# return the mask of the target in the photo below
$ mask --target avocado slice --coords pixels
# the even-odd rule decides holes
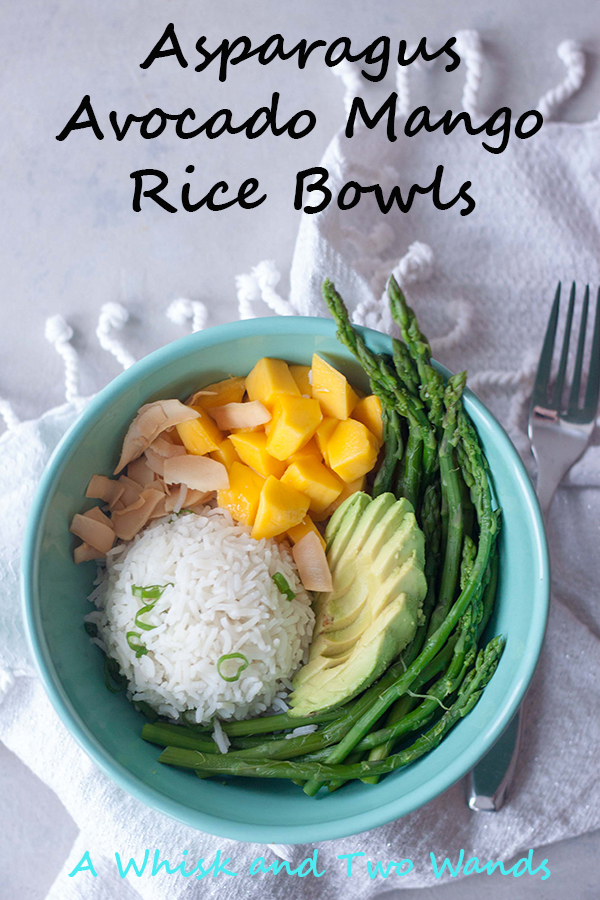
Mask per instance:
[[[427,587],[424,572],[424,537],[417,524],[412,505],[406,499],[396,500],[392,494],[383,494],[373,500],[364,494],[355,494],[336,511],[343,510],[335,522],[332,516],[326,533],[328,561],[332,572],[333,592],[319,595],[315,628],[307,663],[294,677],[290,715],[300,716],[333,708],[354,697],[380,676],[393,660],[414,637]]]

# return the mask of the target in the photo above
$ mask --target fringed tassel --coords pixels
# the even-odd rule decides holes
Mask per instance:
[[[585,75],[585,56],[579,43],[572,40],[565,40],[557,47],[557,55],[567,69],[567,74],[561,83],[544,94],[540,100],[537,108],[545,120],[551,119],[558,107],[568,100],[581,88]]]
[[[277,315],[287,316],[296,314],[292,305],[278,294],[275,289],[281,277],[275,266],[275,262],[266,260],[260,263],[252,269],[251,273],[238,275],[236,279],[236,287],[237,291],[239,316],[241,320],[256,318],[254,307],[255,302],[261,300]]]
[[[206,326],[208,319],[208,310],[205,304],[200,301],[194,301],[184,298],[179,298],[172,301],[169,306],[166,313],[169,320],[175,324],[182,326],[191,321],[192,332],[195,333],[202,331]]]
[[[19,425],[21,420],[19,418],[16,414],[10,402],[4,398],[0,398],[0,416],[4,422],[8,430],[14,430]]]
[[[125,307],[115,302],[110,302],[102,305],[96,331],[96,335],[102,348],[113,355],[126,371],[136,360],[114,335],[113,330],[121,331],[128,320],[129,314]]]
[[[46,320],[45,337],[54,347],[63,360],[65,368],[65,396],[68,403],[76,402],[82,399],[79,392],[79,361],[77,352],[70,342],[73,336],[73,330],[61,315],[57,314]]]
[[[457,32],[455,49],[465,64],[466,70],[462,98],[462,108],[473,120],[479,116],[477,104],[483,65],[483,57],[481,41],[478,32],[473,30],[465,30]]]

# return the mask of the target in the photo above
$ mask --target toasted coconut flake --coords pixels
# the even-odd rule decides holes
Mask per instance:
[[[128,464],[127,469],[127,477],[138,484],[142,488],[146,487],[155,479],[155,473],[150,469],[144,456],[143,456]]]
[[[123,485],[124,491],[120,499],[126,509],[128,507],[139,498],[143,488],[137,482],[125,475],[121,475],[119,478],[119,483]]]
[[[130,462],[140,457],[159,435],[168,428],[199,416],[198,412],[174,399],[155,401],[141,407],[126,433],[120,458],[114,473],[118,474]]]
[[[179,513],[185,504],[186,496],[188,492],[188,487],[184,484],[180,484],[178,492],[175,493],[176,501],[172,511],[175,513]]]
[[[292,554],[297,566],[301,581],[306,590],[321,592],[329,592],[333,590],[332,579],[323,547],[317,535],[313,532],[309,532],[292,547]]]
[[[83,513],[83,516],[91,518],[103,524],[112,529],[112,524],[111,519],[106,516],[99,507],[96,506]]]
[[[268,423],[271,418],[271,412],[259,401],[251,401],[243,403],[230,403],[210,409],[209,413],[221,430],[229,430],[235,428],[253,428]]]
[[[150,488],[143,490],[138,501],[124,510],[113,513],[113,524],[117,537],[122,540],[129,541],[146,525],[159,503],[165,497],[164,493]]]
[[[179,491],[179,489],[170,489],[162,482],[163,496],[161,500],[157,505],[151,515],[150,519],[158,518],[169,514],[173,512],[175,507]]]
[[[106,554],[97,550],[86,542],[84,542],[74,549],[74,562],[77,564],[88,561],[105,558]]]
[[[152,447],[148,447],[144,454],[148,466],[160,479],[164,478],[164,465],[166,458],[160,455],[153,450]]]
[[[109,505],[111,510],[124,492],[124,487],[120,483],[105,476],[97,474],[93,475],[87,487],[85,497],[92,499],[98,499],[103,501]]]
[[[76,514],[73,518],[70,528],[71,532],[100,552],[105,553],[112,548],[115,538],[115,533],[111,527],[98,520],[97,518],[84,515]]]
[[[202,456],[188,455],[164,460],[164,479],[167,484],[183,484],[194,490],[203,491],[211,491],[229,488],[229,480],[227,471],[224,465],[208,457]]]
[[[163,437],[159,437],[152,443],[148,449],[152,451],[159,456],[165,458],[169,458],[177,456],[181,456],[186,454],[185,446],[176,444],[171,441],[166,439]]]
[[[196,405],[200,401],[202,397],[211,396],[216,396],[217,392],[213,391],[199,390],[185,400],[185,405],[192,407]]]
[[[184,507],[190,509],[200,504],[205,503],[214,498],[214,491],[205,492],[201,491],[188,489],[185,500]]]

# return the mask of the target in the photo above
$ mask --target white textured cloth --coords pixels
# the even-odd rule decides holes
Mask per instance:
[[[412,858],[415,870],[407,877],[371,880],[362,865],[354,869],[351,895],[367,898],[384,889],[434,883],[428,853],[455,858],[461,848],[482,860],[508,858],[517,852],[600,827],[600,784],[597,749],[600,744],[600,615],[598,606],[600,510],[600,448],[593,445],[557,494],[548,525],[555,585],[546,644],[527,700],[523,749],[510,803],[497,815],[474,814],[465,806],[461,784],[402,820],[364,835],[319,845],[324,877],[297,879],[284,875],[197,880],[165,876],[119,879],[113,853],[141,858],[146,848],[158,848],[175,866],[186,849],[189,860],[212,859],[218,848],[240,874],[257,855],[273,855],[265,846],[238,844],[195,832],[145,808],[105,778],[74,743],[54,713],[28,661],[19,618],[18,573],[21,532],[34,487],[57,439],[78,413],[76,400],[34,422],[17,424],[0,438],[0,570],[3,586],[0,626],[0,739],[57,793],[82,831],[49,896],[49,900],[134,900],[141,895],[148,900],[228,894],[243,897],[337,898],[351,886],[337,855],[362,850],[373,860]],[[528,447],[517,425],[557,279],[597,282],[600,227],[600,121],[584,125],[548,124],[533,141],[512,140],[504,155],[491,157],[472,136],[434,134],[390,144],[377,132],[359,131],[351,142],[337,136],[326,153],[331,188],[353,178],[364,184],[428,184],[438,163],[446,166],[444,189],[452,196],[461,182],[470,178],[478,207],[472,215],[461,219],[457,208],[444,212],[434,209],[430,197],[417,197],[410,214],[381,215],[370,198],[353,211],[341,213],[334,204],[321,215],[303,217],[293,264],[289,302],[276,292],[278,274],[266,263],[238,280],[241,318],[252,317],[255,300],[263,300],[277,313],[325,314],[319,295],[322,278],[331,276],[362,323],[390,327],[379,299],[389,270],[396,269],[428,335],[446,335],[433,344],[438,358],[454,370],[468,365],[483,398],[502,419],[526,456]],[[98,875],[67,876],[86,850],[90,851]],[[287,848],[296,864],[313,853],[312,846]],[[195,328],[204,324],[204,312],[196,310]]]

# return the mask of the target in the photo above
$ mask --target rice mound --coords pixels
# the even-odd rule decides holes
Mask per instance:
[[[272,540],[253,540],[249,529],[234,522],[227,510],[204,507],[197,513],[156,520],[131,542],[110,550],[99,584],[89,597],[99,609],[85,618],[98,626],[99,636],[95,640],[107,654],[115,659],[129,682],[128,695],[132,701],[147,701],[159,714],[178,719],[185,710],[194,710],[196,722],[208,722],[213,716],[240,719],[273,709],[287,709],[284,698],[290,687],[289,679],[306,657],[314,624],[310,597],[301,585],[289,548]],[[132,594],[132,586],[162,585],[172,582],[150,612],[144,614],[141,621],[156,627],[145,631],[134,625],[135,616],[146,602]],[[230,653],[242,653],[249,662],[237,681],[225,681],[216,669],[219,658]],[[127,642],[126,632],[136,631],[149,652],[138,658]],[[296,595],[290,602],[278,589],[271,576],[281,572]],[[242,661],[222,662],[221,671],[229,676]]]

